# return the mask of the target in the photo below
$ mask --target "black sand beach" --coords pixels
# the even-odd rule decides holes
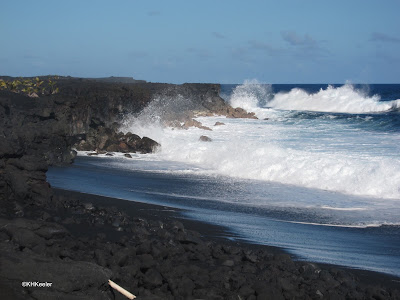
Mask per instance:
[[[165,207],[62,190],[54,189],[55,208],[45,211],[33,206],[24,208],[24,218],[1,219],[2,245],[1,271],[3,299],[81,299],[86,298],[113,299],[113,295],[106,281],[111,279],[142,299],[346,299],[395,299],[399,298],[398,278],[367,271],[353,271],[338,267],[295,261],[280,249],[243,243],[226,239],[231,234],[223,228],[181,218],[179,211]],[[21,281],[53,282],[52,288],[21,288]],[[69,271],[62,271],[67,263]],[[116,293],[115,299],[124,299]],[[14,252],[6,252],[11,247]]]
[[[235,246],[253,250],[260,250],[269,252],[275,255],[284,254],[288,254],[286,251],[278,247],[255,244],[242,240],[227,228],[190,219],[182,215],[183,210],[162,206],[120,199],[82,193],[53,188],[55,194],[59,197],[79,199],[81,203],[89,202],[96,206],[109,207],[115,207],[119,210],[124,212],[133,218],[141,218],[152,221],[171,222],[175,220],[182,223],[185,229],[199,233],[205,241],[210,241],[225,245]],[[317,263],[320,267],[325,269],[338,268],[353,273],[357,276],[361,283],[367,285],[374,284],[378,284],[395,289],[400,289],[400,278],[386,274],[365,270],[348,268],[327,264]],[[71,223],[69,229],[73,233],[80,235],[94,236],[98,229],[95,228],[93,233],[88,230],[82,231],[79,224],[74,231],[74,227]],[[117,234],[114,229],[110,231],[109,239],[117,238],[123,236],[123,233]],[[296,260],[294,256],[292,260]]]

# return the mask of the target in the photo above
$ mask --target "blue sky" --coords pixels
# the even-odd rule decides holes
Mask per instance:
[[[310,0],[244,1],[205,0],[201,1],[124,1],[76,0],[62,1],[28,1],[2,0],[0,14],[0,75],[25,76],[53,74],[85,77],[128,76],[149,81],[174,83],[195,82],[241,83],[246,79],[254,79],[267,83],[342,83],[349,81],[356,83],[400,83],[400,1],[357,0],[337,1]]]

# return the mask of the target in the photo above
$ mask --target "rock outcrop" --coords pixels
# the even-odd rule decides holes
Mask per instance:
[[[211,142],[212,140],[210,137],[202,135],[203,136],[200,136],[199,140],[205,142]]]
[[[38,203],[43,204],[51,200],[51,189],[46,179],[47,166],[68,164],[72,162],[76,155],[75,149],[100,152],[127,152],[151,153],[161,146],[149,137],[140,137],[132,133],[123,134],[118,131],[119,126],[126,115],[137,115],[145,109],[158,112],[165,122],[175,122],[184,129],[194,125],[205,130],[211,130],[192,118],[197,114],[221,114],[234,117],[253,117],[240,109],[233,109],[219,97],[220,86],[216,84],[189,84],[177,85],[125,80],[132,83],[120,83],[116,77],[111,80],[93,80],[65,77],[57,77],[57,93],[43,94],[34,98],[18,93],[0,89],[0,199],[8,205],[17,199],[25,203]],[[2,77],[10,81],[14,79]]]
[[[80,151],[90,151],[95,150],[99,153],[111,152],[136,153],[151,153],[156,151],[161,145],[150,138],[146,137],[141,138],[141,137],[130,132],[126,133],[118,132],[108,128],[102,127],[96,130],[90,130],[86,136],[82,136],[80,141],[75,143],[73,147]]]

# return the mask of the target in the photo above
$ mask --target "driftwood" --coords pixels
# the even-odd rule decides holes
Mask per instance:
[[[110,286],[125,296],[129,299],[135,299],[136,297],[136,296],[126,290],[114,282],[110,280],[108,282]]]

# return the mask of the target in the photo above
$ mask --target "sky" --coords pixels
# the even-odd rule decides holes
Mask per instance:
[[[0,19],[0,75],[27,76],[55,74],[83,77],[127,76],[154,82],[182,83],[187,82],[240,83],[247,79],[254,79],[264,83],[400,83],[400,0],[335,0],[226,1],[222,0],[183,1],[121,0],[116,1],[88,0],[49,1],[35,0],[1,0]]]

